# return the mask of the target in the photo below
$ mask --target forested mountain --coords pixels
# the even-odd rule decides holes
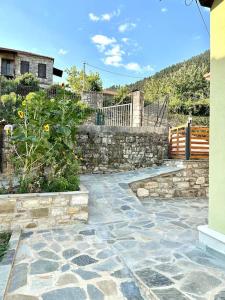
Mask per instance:
[[[152,76],[136,82],[136,83],[128,85],[129,89],[134,90],[138,89],[139,90],[144,90],[145,83],[146,84],[149,80],[150,79],[160,79],[173,73],[177,71],[183,67],[185,65],[193,65],[200,66],[204,65],[206,66],[208,71],[209,71],[210,65],[210,54],[209,50],[201,54],[193,57],[186,61],[172,65],[156,73]],[[116,86],[115,86],[116,88],[118,87]]]
[[[205,80],[204,75],[205,74],[210,71],[210,55],[209,50],[203,53],[188,60],[168,67],[148,78],[146,78],[133,84],[127,85],[129,91],[138,89],[144,91],[146,101],[152,102],[164,97],[165,95],[169,95],[169,101],[170,111],[173,113],[178,113],[187,114],[192,113],[192,115],[209,115],[209,82]],[[116,89],[119,87],[113,87]]]

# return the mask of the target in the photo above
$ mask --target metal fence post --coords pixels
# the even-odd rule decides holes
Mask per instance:
[[[190,144],[190,130],[191,124],[189,121],[185,129],[185,156],[186,160],[189,160],[190,158],[191,153]]]

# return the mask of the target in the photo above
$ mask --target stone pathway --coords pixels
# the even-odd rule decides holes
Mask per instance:
[[[82,181],[90,191],[90,216],[88,225],[77,225],[51,230],[24,233],[19,248],[8,293],[7,300],[51,300],[114,299],[140,300],[147,299],[178,300],[189,299],[213,299],[220,300],[225,299],[225,262],[222,258],[211,255],[198,247],[198,240],[197,225],[207,223],[207,199],[193,199],[165,200],[147,199],[141,203],[135,196],[129,188],[128,183],[176,170],[168,167],[161,167],[110,175],[86,175],[81,177]]]

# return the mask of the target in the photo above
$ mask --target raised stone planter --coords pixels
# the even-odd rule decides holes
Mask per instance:
[[[84,186],[80,186],[80,191],[70,192],[40,193],[14,194],[0,195],[0,230],[11,230],[17,228],[25,229],[26,228],[50,228],[54,226],[66,224],[83,223],[87,222],[88,218],[88,198],[89,194],[87,190]]]

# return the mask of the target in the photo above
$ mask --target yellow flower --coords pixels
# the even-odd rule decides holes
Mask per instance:
[[[6,133],[7,137],[10,133],[10,129],[8,128],[7,128],[5,129]]]
[[[49,125],[47,124],[43,126],[43,128],[45,132],[49,132]]]
[[[22,111],[18,111],[18,115],[22,120],[24,117],[24,112]]]

